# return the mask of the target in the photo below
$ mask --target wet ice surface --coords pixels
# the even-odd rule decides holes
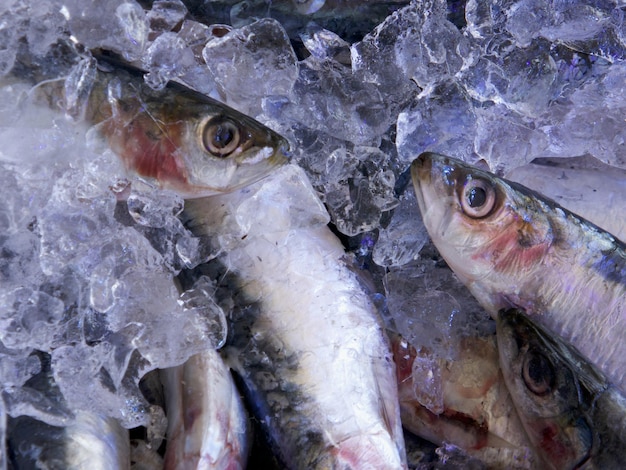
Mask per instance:
[[[74,62],[45,58],[57,40],[70,34],[85,47],[110,49],[148,70],[147,83],[161,89],[169,79],[179,80],[257,118],[290,139],[294,161],[305,169],[332,217],[332,222],[363,267],[369,267],[379,294],[385,294],[390,325],[415,343],[428,344],[436,354],[449,357],[458,336],[483,333],[491,327],[456,281],[436,263],[405,172],[411,161],[424,150],[440,152],[472,162],[483,161],[501,175],[540,157],[569,157],[589,154],[610,165],[626,168],[625,78],[623,9],[610,2],[554,4],[540,1],[446,3],[440,0],[403,5],[391,2],[367,2],[367,8],[326,2],[274,2],[271,8],[264,2],[97,1],[34,1],[6,1],[0,14],[0,74],[8,73],[24,56],[37,68],[37,80],[66,77]],[[127,427],[148,423],[150,408],[137,389],[137,382],[148,370],[179,364],[196,351],[219,346],[225,335],[225,314],[211,300],[213,286],[205,279],[193,292],[179,293],[172,277],[210,258],[204,241],[192,237],[177,218],[185,203],[173,193],[158,190],[126,174],[116,158],[86,126],[34,105],[27,94],[31,84],[18,63],[18,79],[10,78],[0,89],[0,178],[3,203],[0,207],[0,372],[5,409],[9,415],[29,414],[57,426],[70,421],[74,409],[91,409],[120,418]],[[45,399],[45,390],[30,385],[42,372],[42,353],[51,363],[53,380],[62,398]],[[452,10],[464,6],[465,17]],[[437,383],[423,384],[436,391]]]

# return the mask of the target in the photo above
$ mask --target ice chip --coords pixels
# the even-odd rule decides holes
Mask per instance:
[[[240,204],[237,210],[236,215],[239,225],[255,233],[267,233],[285,231],[300,228],[307,228],[326,225],[329,221],[329,215],[317,194],[311,186],[305,173],[297,165],[287,165],[277,171],[274,177],[266,179],[256,192]],[[267,213],[273,215],[262,218],[255,217],[256,213]]]
[[[463,159],[469,158],[473,153],[474,142],[472,137],[476,131],[476,120],[474,104],[464,87],[455,80],[444,80],[435,83],[421,94],[398,115],[396,144],[399,156],[404,163],[409,164],[421,153],[425,151],[431,151],[454,156]]]
[[[152,3],[151,10],[147,12],[147,19],[150,24],[150,28],[153,33],[158,33],[170,31],[178,24],[182,22],[187,13],[187,9],[181,0],[157,0]]]
[[[180,214],[183,208],[183,201],[181,197],[173,192],[169,191],[157,191],[152,188],[148,188],[144,187],[140,184],[135,184],[132,188],[127,200],[127,205],[129,213],[134,220],[140,225],[148,227],[160,228],[164,227],[171,222],[173,218]]]
[[[416,199],[413,190],[407,190],[395,210],[388,226],[380,229],[379,236],[372,253],[373,261],[377,264],[384,267],[395,266],[401,266],[419,258],[419,253],[429,238],[418,208]]]
[[[107,2],[102,2],[98,0],[66,0],[64,4],[70,30],[77,41],[87,48],[99,48],[110,49],[121,54],[129,61],[135,60],[141,56],[145,47],[148,37],[149,25],[144,10],[133,0],[115,0]]]
[[[96,76],[96,61],[92,58],[81,60],[72,70],[70,74],[65,81],[65,108],[67,114],[77,120],[84,118],[84,113],[87,107],[89,98]]]
[[[18,18],[10,9],[8,9],[0,14],[0,76],[7,74],[13,67],[16,60],[18,40],[20,36],[20,22]]]
[[[438,415],[444,412],[444,404],[442,375],[440,361],[432,355],[422,351],[418,351],[412,366],[412,373],[414,384],[414,391],[416,399],[424,406],[434,414]]]
[[[388,169],[389,162],[386,155],[376,148],[368,147],[355,147],[352,152],[347,153],[339,152],[329,161],[331,174],[346,175],[346,179],[330,180],[327,184],[326,203],[333,220],[339,231],[347,235],[353,236],[373,229],[378,225],[382,212],[393,209],[398,203],[394,195],[395,177],[394,173]]]
[[[227,333],[226,315],[222,308],[216,303],[215,296],[216,287],[212,281],[206,277],[201,277],[194,285],[191,289],[184,291],[179,298],[179,302],[183,307],[185,312],[194,314],[195,320],[195,324],[200,330],[204,329],[212,347],[218,349],[222,347],[226,341]]]
[[[47,52],[49,48],[62,34],[62,30],[65,22],[59,10],[54,5],[43,2],[37,2],[31,5],[30,20],[26,37],[29,49],[35,56],[42,56]]]
[[[285,30],[277,21],[269,18],[260,20],[232,31],[222,37],[216,38],[208,42],[202,53],[205,61],[226,98],[228,104],[243,112],[254,116],[260,112],[262,98],[268,95],[290,95],[298,74],[298,66],[297,59]],[[255,87],[250,87],[250,77],[254,77]]]
[[[536,156],[543,153],[548,144],[546,136],[538,130],[534,129],[532,123],[517,113],[509,110],[502,106],[497,105],[486,108],[476,109],[476,135],[474,143],[476,154],[487,161],[491,170],[497,173],[526,164]]]
[[[300,36],[306,49],[310,52],[312,56],[319,60],[334,59],[341,63],[350,65],[350,44],[331,31],[322,28],[313,22],[307,25],[305,30]]]
[[[551,23],[553,19],[549,4],[543,0],[526,0],[513,3],[508,9],[506,13],[506,28],[512,35],[520,46],[524,47],[529,45],[532,40],[540,35],[541,31]]]
[[[185,74],[187,70],[197,65],[192,51],[178,34],[170,32],[165,32],[156,38],[147,49],[145,58],[143,60],[149,72],[145,76],[146,83],[153,88],[157,90],[163,89],[170,80],[176,79]]]

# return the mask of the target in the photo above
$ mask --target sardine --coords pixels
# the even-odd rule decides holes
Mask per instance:
[[[497,323],[497,340],[502,371],[521,420],[531,441],[548,466],[555,470],[580,468],[589,469],[622,469],[626,458],[626,397],[586,358],[576,349],[533,321],[520,310],[512,309],[499,312]]]
[[[267,433],[283,466],[294,469],[361,468],[394,469],[406,468],[404,444],[399,414],[395,370],[389,345],[373,304],[362,288],[339,241],[327,226],[328,216],[301,168],[286,164],[261,183],[231,194],[187,201],[188,226],[195,232],[216,239],[224,252],[219,261],[222,266],[216,277],[237,293],[239,308],[232,316],[231,342],[226,347],[229,362],[242,378],[256,407],[256,416]]]
[[[209,350],[193,356],[180,366],[162,370],[161,375],[164,387],[168,423],[166,451],[164,465],[164,469],[227,469],[231,470],[244,469],[246,465],[251,438],[247,415],[240,397],[232,379],[231,374],[217,351]]]
[[[501,308],[518,307],[537,317],[537,321],[570,342],[599,367],[622,390],[626,390],[626,364],[623,359],[626,355],[626,245],[612,235],[528,188],[500,178],[455,159],[426,152],[413,162],[411,169],[419,206],[426,226],[435,245],[450,267],[489,313],[495,317]]]
[[[66,79],[42,83],[34,89],[37,99],[53,107],[59,107],[69,114],[94,126],[129,169],[143,177],[151,179],[162,187],[174,190],[186,197],[200,197],[232,191],[261,179],[274,167],[287,161],[284,151],[288,148],[287,142],[279,135],[255,120],[223,104],[178,83],[170,82],[164,90],[155,91],[145,83],[141,71],[105,55],[100,55],[97,60],[89,56],[78,63]]]

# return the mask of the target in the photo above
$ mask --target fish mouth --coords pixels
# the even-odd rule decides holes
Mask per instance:
[[[451,219],[453,211],[451,210],[455,203],[453,166],[446,157],[434,153],[426,152],[418,156],[411,164],[411,175],[419,208],[424,222],[431,236],[444,236]]]
[[[426,212],[426,198],[425,189],[431,185],[431,178],[432,160],[428,158],[428,154],[423,153],[412,162],[410,170],[411,172],[412,181],[417,199],[418,205],[423,218]]]

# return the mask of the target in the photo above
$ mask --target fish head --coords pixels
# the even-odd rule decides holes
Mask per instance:
[[[450,267],[478,299],[485,308],[495,315],[498,309],[512,304],[493,298],[493,294],[482,293],[481,289],[493,291],[492,286],[485,287],[487,283],[506,283],[509,275],[513,278],[519,272],[527,272],[541,257],[549,247],[552,240],[551,226],[540,203],[493,174],[453,158],[433,153],[423,153],[411,164],[411,173],[419,207],[426,227],[433,242]],[[512,286],[502,286],[503,293]]]
[[[607,387],[601,374],[572,347],[530,319],[523,311],[516,309],[500,310],[497,319],[497,339],[501,369],[508,389],[519,417],[532,444],[549,466],[556,469],[565,468],[577,468],[589,458],[596,439],[589,410],[593,405],[596,396]]]
[[[289,146],[284,138],[259,122],[209,97],[178,84],[171,83],[163,90],[157,91],[149,89],[144,83],[134,84],[130,81],[122,84],[112,81],[108,84],[107,99],[111,106],[110,115],[99,124],[100,130],[107,138],[111,147],[122,159],[127,169],[143,177],[154,180],[158,186],[176,191],[186,198],[197,198],[230,192],[253,183],[267,175],[273,168],[288,161],[287,153]]]

